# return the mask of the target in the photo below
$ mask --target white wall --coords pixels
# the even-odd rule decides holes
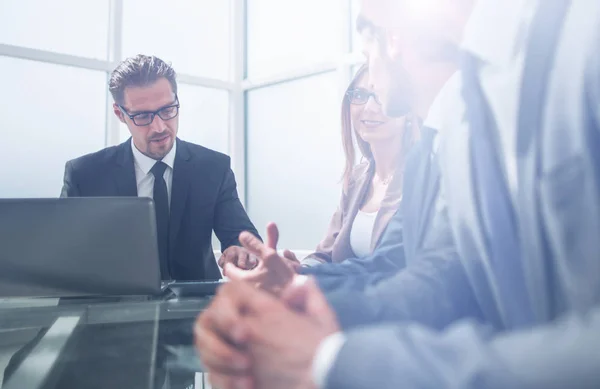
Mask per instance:
[[[331,72],[279,84],[266,88],[257,89],[248,93],[247,160],[248,183],[247,202],[251,218],[257,224],[263,226],[270,221],[275,221],[280,227],[280,242],[282,248],[313,248],[322,239],[332,215],[339,202],[341,188],[340,181],[344,163],[341,142],[339,119],[341,97],[337,87],[337,73]]]

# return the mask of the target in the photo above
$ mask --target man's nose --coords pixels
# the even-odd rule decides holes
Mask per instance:
[[[368,84],[370,90],[377,91],[382,87],[386,81],[385,78],[386,70],[383,59],[380,53],[373,53],[373,55],[370,55],[368,59],[368,64],[369,68],[368,75]]]
[[[165,132],[167,128],[164,121],[157,114],[154,118],[154,119],[150,125],[150,129],[154,132],[159,133]]]
[[[374,112],[374,113],[378,112],[381,108],[377,101],[376,102],[376,98],[373,94],[371,97],[370,95],[365,105],[365,106],[364,110],[368,112]]]

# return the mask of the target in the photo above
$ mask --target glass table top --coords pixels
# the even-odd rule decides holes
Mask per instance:
[[[0,299],[0,368],[4,368],[2,388],[14,389],[95,388],[138,388],[142,389],[193,388],[210,387],[197,380],[203,370],[193,345],[193,324],[197,316],[210,301],[209,297],[181,298],[163,301],[150,300],[144,297],[89,299]]]

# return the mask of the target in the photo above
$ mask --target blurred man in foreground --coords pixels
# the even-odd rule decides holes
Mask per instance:
[[[413,81],[419,80],[419,69],[410,70],[413,56],[455,55],[462,62],[460,87],[448,95],[440,145],[443,192],[438,201],[441,215],[446,210],[463,268],[484,312],[485,329],[462,320],[440,332],[409,324],[380,324],[343,333],[321,293],[310,280],[302,286],[283,288],[280,300],[242,283],[226,285],[197,324],[197,344],[219,387],[442,388],[596,388],[600,383],[600,307],[600,241],[600,158],[597,151],[600,146],[600,68],[599,39],[600,4],[561,1],[541,2],[513,1],[499,12],[495,1],[480,0],[467,27],[461,53],[445,43],[459,28],[468,1],[435,2],[436,7],[422,8],[424,2],[365,0],[362,11],[388,31],[392,58],[400,56]],[[244,235],[242,243],[264,258],[272,254],[272,249]],[[384,103],[393,101],[393,91],[375,82]],[[432,50],[419,53],[415,48],[417,43]],[[380,9],[368,8],[379,2]]]

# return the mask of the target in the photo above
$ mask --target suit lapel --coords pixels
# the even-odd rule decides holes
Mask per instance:
[[[371,240],[371,250],[373,251],[379,243],[381,237],[386,229],[389,222],[397,211],[402,198],[404,174],[400,165],[396,171],[400,173],[393,177],[381,203],[379,213],[378,211],[375,220]],[[368,182],[371,183],[372,175]]]
[[[461,238],[471,239],[472,247],[478,252],[469,252],[468,254],[487,263],[489,255],[483,234],[483,228],[480,223],[479,212],[477,208],[478,201],[476,196],[472,171],[474,167],[471,159],[470,130],[467,122],[464,118],[465,110],[465,104],[463,98],[457,98],[455,107],[457,114],[452,116],[456,122],[452,122],[446,127],[454,132],[443,137],[444,141],[440,142],[439,165],[443,170],[442,176],[452,175],[452,179],[444,180],[444,194],[448,208],[448,213],[454,227],[461,226],[460,232]]]
[[[356,180],[354,184],[357,188],[357,190],[348,190],[351,196],[348,200],[349,208],[349,215],[348,213],[349,220],[354,220],[366,195],[370,185],[374,170],[373,164],[369,163],[366,171]]]
[[[170,210],[169,237],[170,247],[171,252],[174,247],[174,243],[180,228],[183,215],[187,203],[189,188],[193,171],[193,161],[186,143],[177,139],[177,148],[174,165],[172,187]]]
[[[129,196],[134,197],[138,195],[137,190],[137,183],[135,175],[135,169],[133,155],[131,148],[131,139],[130,139],[120,145],[117,157],[116,166],[114,177],[117,185],[117,196]]]
[[[395,213],[397,209],[390,209],[386,204],[386,208],[384,212],[378,212],[376,217],[372,234],[371,243],[371,250],[373,251],[378,244],[380,239],[388,224],[390,220]],[[384,205],[382,202],[382,208]]]
[[[423,209],[425,190],[426,185],[425,180],[428,176],[428,171],[430,163],[429,158],[430,153],[426,146],[422,138],[409,152],[406,159],[403,187],[402,203],[401,207],[404,214],[405,226],[403,234],[406,245],[406,249],[411,251],[407,256],[412,256],[412,251],[418,247],[419,243],[416,239],[420,235],[422,219],[421,213]]]
[[[422,182],[419,183],[422,190],[422,201],[420,209],[419,207],[418,217],[417,244],[420,246],[425,233],[426,228],[429,224],[430,215],[434,207],[434,201],[437,197],[439,189],[439,162],[437,156],[433,156],[429,153],[423,158],[428,158],[426,173],[422,178]]]

